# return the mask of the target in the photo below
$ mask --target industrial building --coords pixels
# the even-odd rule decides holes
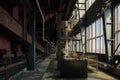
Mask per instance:
[[[77,80],[119,80],[120,74],[120,0],[0,0],[0,80]]]

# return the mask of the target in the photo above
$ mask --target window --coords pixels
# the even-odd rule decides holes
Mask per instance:
[[[101,23],[99,19],[97,22],[96,20],[96,36],[99,36],[101,33],[100,34],[101,30],[100,31],[101,26],[100,28],[101,24],[99,23]]]
[[[87,46],[87,52],[98,53],[105,53],[105,45],[104,41],[103,28],[103,23],[102,18],[99,18],[98,20],[94,22],[90,25],[87,27],[86,34],[87,38],[86,36]]]
[[[73,52],[77,51],[76,50],[76,45],[75,41],[72,41],[73,45],[72,43],[73,48]]]
[[[79,4],[79,9],[85,9],[85,5],[83,4]]]
[[[76,7],[78,11],[78,16],[81,18],[83,18],[85,13],[85,0],[78,0],[76,4]]]
[[[92,33],[93,31],[92,37],[95,37],[96,33],[95,35],[96,30],[95,32],[96,28],[95,30],[96,27],[94,22],[92,25]]]
[[[85,0],[78,0],[79,3],[85,3]]]
[[[96,51],[96,47],[95,43],[96,39],[93,39],[92,51],[95,53]]]
[[[115,12],[115,49],[116,49],[120,42],[120,5],[118,5],[117,7],[116,5]],[[118,55],[120,55],[120,47],[119,47],[115,54]]]
[[[68,43],[68,51],[73,52],[82,52],[82,43],[81,45],[80,40],[70,40]]]
[[[80,18],[82,18],[84,16],[85,12],[85,10],[80,10]]]
[[[90,26],[89,31],[90,34],[88,35],[90,39],[92,36],[92,26],[90,24],[89,28]]]
[[[104,37],[101,37],[101,53],[105,53],[105,48]]]

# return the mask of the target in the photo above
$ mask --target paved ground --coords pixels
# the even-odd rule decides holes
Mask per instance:
[[[61,78],[59,74],[59,71],[55,70],[57,69],[56,65],[57,61],[56,60],[52,60],[49,66],[42,79],[43,80],[120,80],[118,79],[113,77],[101,71],[93,72],[89,72],[88,74],[88,78],[84,79],[79,78],[75,78],[69,79],[71,78],[65,79],[67,78]]]
[[[48,67],[50,62],[51,62],[52,59],[48,57],[44,60],[39,62],[36,66],[36,67],[35,71],[28,71],[25,69],[20,73],[16,76],[13,77],[9,80],[42,80],[42,78]]]
[[[75,79],[71,78],[73,79],[68,78],[70,79],[62,78],[60,77],[59,72],[57,69],[56,71],[57,67],[57,62],[55,58],[55,55],[52,55],[46,58],[46,59],[39,63],[38,64],[36,67],[36,70],[34,71],[28,71],[24,70],[21,74],[16,77],[15,77],[10,80],[120,80],[118,79],[117,79],[101,71],[93,72],[89,72],[88,74],[88,78],[84,79],[82,79],[78,78],[80,79],[73,78]]]

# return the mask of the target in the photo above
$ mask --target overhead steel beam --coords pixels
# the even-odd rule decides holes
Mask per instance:
[[[72,13],[73,8],[74,10],[75,4],[77,0],[69,0],[69,1],[66,12],[65,17],[65,19],[68,19]]]
[[[86,22],[86,26],[88,26],[89,25],[100,17],[102,16],[102,11],[103,1],[101,0],[96,0],[86,12],[85,14]],[[99,15],[98,16],[98,14],[99,14]],[[92,15],[92,16],[91,17],[91,15]]]

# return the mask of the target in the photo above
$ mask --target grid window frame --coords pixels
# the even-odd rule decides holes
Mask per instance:
[[[105,54],[105,45],[104,40],[103,27],[103,23],[102,18],[100,18],[87,27],[86,35],[87,35],[86,39],[87,43],[86,46],[87,44],[87,52],[96,53]],[[99,29],[99,33],[97,33],[97,29]]]
[[[116,6],[115,9],[115,49],[116,49],[120,42],[120,4]],[[120,55],[120,47],[119,47],[115,54],[116,55]]]

